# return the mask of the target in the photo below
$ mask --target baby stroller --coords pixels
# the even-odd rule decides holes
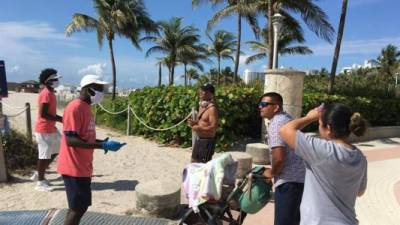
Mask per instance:
[[[272,188],[272,182],[262,175],[265,169],[263,166],[257,166],[245,174],[243,178],[238,181],[235,186],[235,182],[229,182],[229,177],[224,177],[224,181],[222,187],[222,192],[220,200],[209,200],[197,206],[197,209],[189,208],[180,221],[179,225],[196,225],[200,224],[213,225],[220,225],[224,224],[235,225],[241,225],[248,213],[252,214],[257,212],[263,208],[268,203],[271,198]],[[235,161],[235,173],[236,171],[237,164]]]

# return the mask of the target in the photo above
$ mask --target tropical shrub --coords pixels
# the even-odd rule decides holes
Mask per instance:
[[[30,173],[32,168],[34,168],[37,162],[37,147],[36,143],[29,141],[26,136],[12,129],[9,134],[2,135],[2,144],[5,155],[7,170],[14,172],[19,172],[23,174]]]
[[[349,105],[353,111],[361,113],[364,118],[368,121],[371,126],[400,126],[400,99],[385,98],[367,97],[359,96],[357,97],[341,95],[330,95],[323,93],[304,93],[303,99],[302,114],[305,115],[308,111],[322,103],[339,102]],[[315,130],[317,129],[316,125],[308,128],[308,130]]]
[[[167,87],[163,86],[159,88],[145,88],[131,93],[129,97],[118,97],[114,102],[109,99],[104,102],[105,107],[112,111],[121,111],[127,107],[128,102],[137,115],[149,126],[157,128],[166,128],[175,125],[186,117],[190,112],[192,107],[198,107],[197,87],[171,86]],[[219,127],[217,131],[217,149],[224,150],[237,141],[247,137],[260,138],[261,130],[261,121],[257,107],[257,103],[262,92],[263,85],[256,81],[252,86],[240,85],[218,87],[215,98],[219,111]],[[361,113],[369,122],[373,126],[386,126],[400,125],[400,99],[376,97],[338,95],[330,95],[319,92],[305,91],[303,98],[303,115],[313,108],[322,103],[341,102],[351,106],[353,110]],[[166,131],[154,131],[145,127],[136,119],[132,116],[130,134],[141,135],[165,143],[191,146],[191,130],[185,123]],[[126,127],[127,116],[126,112],[119,115],[110,115],[101,110],[97,110],[97,122],[124,131]],[[307,128],[307,131],[315,131],[318,126],[314,125]]]
[[[155,128],[165,128],[173,126],[184,119],[191,111],[192,107],[198,108],[198,102],[197,87],[192,87],[172,86],[166,87],[162,86],[161,88],[146,88],[132,92],[128,98],[119,97],[115,101],[105,100],[104,104],[106,108],[112,111],[121,111],[127,107],[128,102],[138,117],[142,119],[148,125]],[[219,110],[219,127],[217,131],[217,149],[223,149],[227,148],[242,137],[252,137],[256,138],[260,135],[261,125],[261,120],[258,115],[257,104],[258,99],[261,93],[260,88],[250,87],[246,87],[224,86],[217,89],[215,98],[217,106]],[[163,143],[178,144],[184,146],[191,146],[191,129],[187,126],[186,122],[172,129],[164,131],[155,131],[147,128],[132,116],[130,130],[131,134],[143,135]],[[122,130],[126,129],[127,114],[111,115],[97,108],[96,119],[98,123],[116,128]]]
[[[360,69],[352,73],[352,74],[336,76],[335,81],[335,94],[350,96],[361,96],[372,97],[391,98],[395,98],[394,78],[389,79],[379,74],[376,69]],[[329,76],[320,76],[314,75],[312,76],[305,76],[304,89],[308,92],[319,92],[323,93],[328,91]]]

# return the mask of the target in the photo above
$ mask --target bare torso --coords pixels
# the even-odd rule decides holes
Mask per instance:
[[[201,128],[206,128],[204,129],[200,129],[196,131],[197,135],[201,138],[211,138],[215,137],[216,132],[217,128],[217,122],[218,118],[217,111],[215,105],[211,104],[206,107],[201,107],[199,108],[199,112],[197,120],[197,125]]]

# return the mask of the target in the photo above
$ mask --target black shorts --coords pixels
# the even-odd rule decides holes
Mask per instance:
[[[88,208],[92,203],[91,182],[91,178],[89,177],[73,177],[65,175],[62,175],[64,181],[67,197],[69,209],[81,209]]]
[[[195,141],[192,153],[192,161],[195,162],[205,163],[211,160],[214,153],[215,147],[215,138],[197,138]]]

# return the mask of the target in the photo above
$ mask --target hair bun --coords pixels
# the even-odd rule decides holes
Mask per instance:
[[[367,128],[367,123],[363,117],[362,117],[360,113],[356,112],[351,116],[350,126],[350,130],[354,135],[358,136],[362,136],[365,132]]]

